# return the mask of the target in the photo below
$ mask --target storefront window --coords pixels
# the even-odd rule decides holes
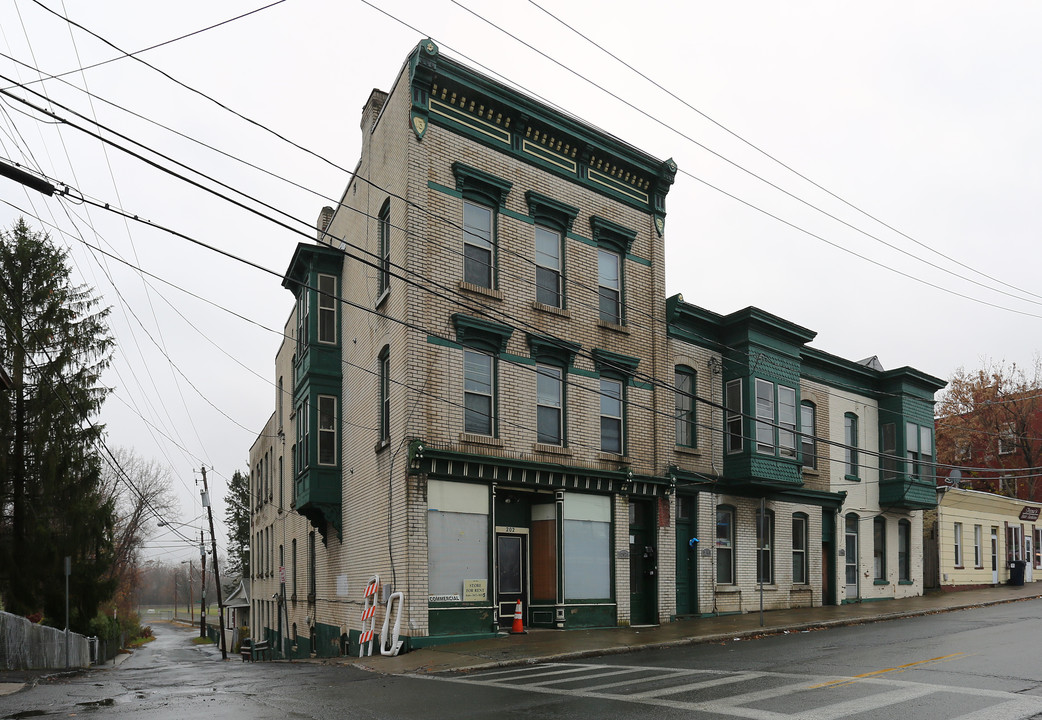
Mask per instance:
[[[611,511],[610,498],[606,496],[567,494],[564,505],[564,575],[566,600],[607,599],[611,597],[610,585],[611,577]]]

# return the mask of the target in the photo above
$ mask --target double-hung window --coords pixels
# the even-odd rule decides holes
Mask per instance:
[[[886,581],[886,522],[885,518],[876,516],[873,521],[873,546],[874,568],[874,580],[879,581]]]
[[[600,420],[601,450],[608,453],[623,454],[623,384],[620,380],[609,378],[600,378]]]
[[[493,288],[492,274],[493,266],[493,213],[492,208],[464,199],[463,208],[464,248],[464,281],[478,287]]]
[[[816,435],[816,409],[814,404],[809,401],[802,401],[800,409],[801,446],[802,464],[803,468],[817,469]]]
[[[696,373],[688,367],[679,366],[675,367],[675,441],[677,445],[685,447],[697,447],[697,440],[695,403],[696,387]]]
[[[726,385],[726,394],[725,398],[726,412],[726,449],[727,453],[740,452],[743,448],[742,379],[730,380]]]
[[[579,209],[533,190],[527,190],[525,196],[534,224],[536,283],[536,302],[544,306],[564,309],[564,239],[571,230]]]
[[[911,547],[911,522],[905,519],[901,519],[898,523],[898,561],[899,581],[904,582],[911,582],[911,557],[910,553]]]
[[[319,465],[335,465],[337,456],[336,397],[327,395],[319,395],[317,399],[318,409],[318,454],[317,461]]]
[[[734,547],[735,534],[734,519],[734,509],[728,506],[718,506],[716,512],[716,536],[715,540],[716,562],[716,580],[718,584],[734,584],[735,580]]]
[[[309,326],[310,304],[311,289],[303,285],[297,298],[297,352],[298,358],[302,356],[305,349],[309,343]]]
[[[1007,423],[1001,428],[998,439],[998,455],[1004,455],[1013,454],[1016,450],[1016,444],[1017,440],[1014,423]]]
[[[564,372],[561,367],[539,364],[537,368],[537,441],[544,444],[557,445],[563,445],[563,376]]]
[[[954,567],[963,567],[962,535],[962,523],[957,522],[953,524]]]
[[[983,568],[982,525],[974,525],[974,568]]]
[[[808,516],[801,513],[793,514],[792,523],[792,584],[808,584],[807,554],[808,542]]]
[[[591,216],[590,221],[594,241],[598,249],[597,257],[599,317],[601,322],[613,325],[622,325],[625,321],[623,294],[624,290],[623,263],[636,237],[636,232],[613,222],[597,216]]]
[[[463,236],[463,282],[477,287],[491,289],[495,287],[496,214],[504,202],[511,187],[511,183],[481,170],[457,162],[452,165],[457,187],[463,198],[462,216]]]
[[[383,205],[378,216],[379,249],[380,259],[378,291],[378,298],[389,289],[390,273],[390,232],[391,228],[390,213],[390,198]]]
[[[390,440],[390,369],[389,346],[385,346],[379,355],[379,439],[383,442]]]
[[[756,403],[756,451],[760,453],[792,458],[796,458],[796,393],[794,388],[780,385],[757,377],[755,381]]]
[[[926,426],[921,426],[914,423],[906,423],[906,453],[908,461],[908,475],[914,479],[928,479],[932,477],[933,435],[933,428]]]
[[[621,258],[619,254],[605,249],[598,249],[598,279],[599,313],[600,320],[604,322],[617,325],[622,323],[621,286]]]
[[[537,303],[557,308],[562,308],[562,248],[561,233],[540,225],[535,225],[536,298]]]
[[[773,584],[774,578],[773,553],[774,529],[774,513],[770,509],[763,513],[757,510],[756,515],[757,568],[757,581],[766,584]]]
[[[336,331],[336,304],[337,300],[336,289],[336,278],[332,275],[319,274],[317,278],[318,290],[318,342],[328,344],[336,343],[337,336]]]
[[[844,417],[844,472],[846,477],[853,479],[858,479],[858,416],[852,413],[846,413]]]
[[[310,464],[310,454],[309,450],[310,442],[310,412],[309,401],[305,398],[298,407],[296,422],[297,426],[297,460],[298,464],[296,469],[298,473],[308,468]]]
[[[468,348],[464,348],[464,427],[467,434],[493,436],[494,405],[495,361],[491,354]]]

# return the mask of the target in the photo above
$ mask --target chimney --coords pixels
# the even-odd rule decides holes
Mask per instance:
[[[317,235],[317,241],[321,244],[331,245],[332,243],[330,238],[326,236],[325,232],[328,228],[334,213],[333,207],[325,206],[321,210],[316,223]]]
[[[376,120],[388,97],[388,94],[378,89],[373,89],[367,102],[364,106],[360,125],[363,135],[371,132],[375,125]]]

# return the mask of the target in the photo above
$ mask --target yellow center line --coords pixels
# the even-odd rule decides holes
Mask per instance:
[[[966,653],[957,653],[926,660],[914,662],[890,668],[882,669],[854,676],[844,679],[832,681],[808,687],[808,689],[814,689],[836,687],[853,683],[860,679],[867,678],[887,673],[906,670],[906,669],[930,663],[948,660],[964,655]]]

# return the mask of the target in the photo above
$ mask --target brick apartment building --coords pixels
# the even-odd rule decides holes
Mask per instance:
[[[275,361],[276,409],[250,451],[253,521],[252,634],[291,656],[357,653],[365,586],[377,574],[381,600],[401,591],[401,634],[407,648],[509,630],[518,599],[526,626],[564,629],[668,622],[675,618],[758,608],[761,584],[767,609],[900,596],[922,592],[922,509],[934,507],[932,395],[944,382],[909,368],[886,372],[876,363],[846,361],[806,346],[815,333],[752,307],[724,317],[665,294],[665,200],[677,168],[445,57],[429,39],[412,51],[389,93],[374,90],[362,111],[362,158],[337,207],[320,213],[315,242],[298,245],[283,282],[296,299]]]

